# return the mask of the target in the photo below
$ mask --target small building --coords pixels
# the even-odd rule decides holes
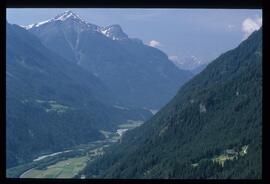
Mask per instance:
[[[233,149],[227,149],[225,152],[226,154],[231,155],[237,155],[239,153],[237,152]]]

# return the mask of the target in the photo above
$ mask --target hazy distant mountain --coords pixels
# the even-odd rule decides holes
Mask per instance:
[[[179,69],[183,70],[187,70],[196,75],[202,71],[209,63],[201,61],[201,60],[194,56],[189,56],[191,57],[186,57],[178,59],[171,59],[171,60]]]
[[[127,106],[133,106],[146,108],[157,109],[166,104],[175,94],[181,85],[191,78],[192,73],[188,71],[178,69],[171,63],[166,54],[155,48],[144,45],[141,40],[129,38],[123,31],[119,25],[112,25],[105,27],[101,27],[88,23],[72,12],[68,11],[47,21],[26,26],[24,27],[38,37],[46,47],[59,54],[66,59],[76,63],[83,68],[91,72],[103,81],[120,101]]]
[[[194,56],[189,56],[191,57],[185,57],[178,59],[172,59],[172,61],[178,68],[186,70],[192,70],[203,64],[203,62],[201,60]]]
[[[128,119],[137,119],[144,120],[151,116],[151,113],[144,110],[132,109],[123,109],[117,108],[118,101],[100,79],[83,69],[73,62],[65,59],[45,47],[38,38],[30,33],[26,30],[16,25],[11,25],[7,23],[6,34],[7,32],[6,49],[6,100],[7,160],[7,168],[32,159],[41,154],[60,150],[75,145],[103,138],[100,130],[114,130],[118,124],[123,122]]]
[[[84,170],[88,177],[115,178],[168,178],[209,179],[218,178],[227,179],[240,178],[257,179],[262,177],[262,80],[262,29],[255,31],[249,38],[241,43],[238,47],[223,54],[207,66],[203,71],[188,82],[180,89],[178,93],[170,102],[148,121],[143,126],[126,133],[122,138],[122,142],[107,151],[103,157],[90,165]]]

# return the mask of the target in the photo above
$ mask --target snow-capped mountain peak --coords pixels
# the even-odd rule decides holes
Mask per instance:
[[[206,64],[206,63],[199,59],[195,56],[188,56],[190,57],[185,57],[178,59],[172,60],[172,61],[178,68],[188,70],[192,70],[204,64]]]
[[[20,26],[28,30],[29,29],[36,27],[38,27],[45,24],[58,21],[62,21],[63,22],[68,20],[72,20],[79,23],[85,24],[87,25],[88,23],[76,14],[73,12],[69,10],[70,11],[66,11],[62,13],[51,19],[37,23],[32,24],[25,26]],[[88,27],[90,25],[89,23]]]
[[[101,28],[100,31],[101,33],[110,38],[114,40],[121,40],[129,38],[127,34],[123,32],[122,28],[117,24],[113,24],[115,25],[111,25]]]
[[[117,24],[111,25],[104,27],[100,27],[96,25],[87,22],[79,16],[73,12],[69,10],[62,13],[58,15],[51,19],[37,23],[25,26],[20,26],[28,30],[30,29],[39,27],[43,25],[51,23],[60,22],[65,23],[62,25],[66,25],[70,30],[70,26],[74,27],[75,24],[76,30],[89,30],[98,32],[113,40],[124,40],[129,38],[127,34],[123,32],[122,28]],[[72,24],[69,23],[73,22],[72,23]]]
[[[55,20],[66,21],[64,20],[70,19],[77,20],[83,22],[87,23],[86,22],[85,20],[84,20],[76,14],[69,10],[70,11],[66,11],[63,13],[58,15],[53,19]]]

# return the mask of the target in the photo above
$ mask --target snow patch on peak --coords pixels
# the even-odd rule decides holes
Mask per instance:
[[[80,32],[83,30],[91,30],[95,32],[98,32],[113,40],[124,40],[129,39],[128,35],[123,31],[120,25],[116,24],[111,25],[103,27],[100,27],[96,25],[92,24],[91,24],[87,22],[79,16],[73,12],[69,10],[58,15],[51,19],[37,23],[28,25],[26,26],[20,26],[27,30],[41,26],[49,23],[58,22],[67,22],[68,25],[70,21],[76,23],[76,30],[77,28]],[[140,41],[134,40],[138,42]]]
[[[88,26],[88,27],[92,27],[92,25],[88,23],[83,19],[76,14],[69,10],[70,11],[66,11],[58,15],[51,19],[37,23],[28,25],[26,26],[20,26],[28,30],[29,29],[36,27],[38,27],[45,24],[52,22],[58,21],[62,21],[63,22],[67,20],[73,20],[79,23],[82,23]]]
[[[195,56],[192,55],[192,56],[187,57],[179,58],[176,56],[172,56],[169,58],[178,68],[186,70],[193,70],[200,66],[205,65],[203,64],[207,64],[208,63],[201,60]]]
[[[129,38],[127,34],[123,32],[122,27],[121,29],[120,25],[116,24],[115,25],[111,25],[104,27],[100,28],[100,32],[106,36],[114,40],[121,40]]]
[[[63,13],[58,15],[53,19],[56,20],[64,21],[70,18],[81,21],[81,22],[85,22],[86,24],[86,21],[85,21],[80,17],[76,14],[69,10],[67,11],[66,11]]]
[[[34,27],[38,27],[44,24],[48,23],[52,21],[50,18],[49,20],[43,21],[38,23],[32,24],[25,26],[20,26],[22,27],[26,29],[26,30],[30,29]]]
[[[203,62],[195,56],[191,56],[191,57],[195,63],[200,64]]]

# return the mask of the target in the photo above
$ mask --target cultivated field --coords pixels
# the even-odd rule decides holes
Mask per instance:
[[[85,167],[87,162],[87,157],[85,156],[83,157],[78,157],[72,158],[62,161],[56,163],[56,164],[49,166],[43,170],[33,169],[30,170],[21,175],[21,178],[70,178],[74,177],[77,173]]]

